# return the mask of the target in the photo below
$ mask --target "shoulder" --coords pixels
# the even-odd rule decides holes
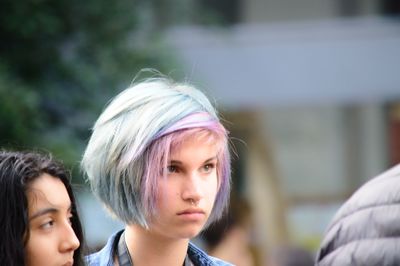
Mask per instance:
[[[227,262],[217,258],[211,256],[207,256],[213,261],[214,264],[212,265],[225,266],[233,266],[233,264]]]
[[[203,251],[192,243],[189,243],[188,252],[189,257],[194,264],[194,265],[199,266],[231,266],[233,265],[229,263],[220,259],[210,256]]]
[[[400,165],[398,165],[371,180],[358,189],[342,206],[335,215],[324,237],[317,257],[318,265],[400,265],[400,238],[395,232],[400,232],[400,223],[397,221],[400,214]],[[395,264],[386,264],[382,263],[382,254],[385,254],[385,262],[392,262]],[[362,264],[366,259],[368,263]],[[377,264],[373,264],[374,260]]]
[[[373,208],[381,206],[389,205],[394,203],[399,202],[400,198],[400,164],[392,168],[372,179],[359,188],[343,205],[339,210],[333,219],[333,223],[337,222],[344,218],[360,211],[366,208]]]
[[[102,249],[95,253],[86,256],[85,259],[88,266],[112,266],[113,264],[113,255],[116,244],[117,244],[120,237],[123,232],[123,230],[121,230],[111,235],[106,244]]]

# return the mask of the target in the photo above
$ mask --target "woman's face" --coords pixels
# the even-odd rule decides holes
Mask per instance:
[[[200,232],[207,220],[212,210],[218,189],[217,164],[217,154],[218,150],[215,144],[201,138],[197,139],[194,137],[183,142],[179,147],[171,152],[168,164],[166,178],[160,177],[158,188],[157,201],[157,205],[158,209],[157,214],[150,222],[150,231],[155,233],[161,236],[174,239],[191,238],[195,236]]]
[[[43,174],[32,182],[29,187],[27,194],[29,210],[29,238],[25,247],[25,258],[27,266],[31,266],[48,265],[48,266],[73,265],[73,257],[74,251],[79,247],[80,243],[73,230],[70,220],[72,216],[71,211],[71,202],[69,196],[65,187],[61,180],[47,174]]]

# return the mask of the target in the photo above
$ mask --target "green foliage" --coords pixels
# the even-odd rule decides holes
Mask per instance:
[[[155,68],[165,72],[167,64],[172,62],[165,52],[163,45],[157,37],[157,33],[150,29],[146,31],[140,28],[140,6],[137,1],[125,0],[112,1],[106,0],[87,0],[83,1],[73,0],[3,0],[0,12],[0,96],[0,143],[1,147],[34,148],[41,148],[49,150],[69,165],[75,169],[90,132],[89,129],[107,101],[120,90],[127,85],[141,68]]]
[[[8,75],[5,68],[0,65],[0,97],[1,101],[0,108],[0,123],[1,141],[0,145],[6,147],[18,144],[25,145],[31,138],[34,131],[39,129],[40,123],[40,116],[38,110],[38,101],[37,94],[31,89],[18,80]]]
[[[93,54],[123,41],[135,27],[135,11],[133,1],[121,0],[117,1],[95,0],[78,1],[74,0],[69,1],[63,0],[54,1],[50,0],[33,0],[17,1],[3,0],[0,12],[0,34],[3,40],[0,45],[0,52],[2,56],[13,69],[25,79],[38,80],[45,79],[49,73],[42,70],[48,70],[53,75],[62,76],[63,52],[68,49],[72,50],[85,61],[95,62]]]

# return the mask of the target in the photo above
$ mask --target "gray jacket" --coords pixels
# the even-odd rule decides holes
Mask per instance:
[[[400,164],[366,183],[351,196],[337,212],[332,221],[321,244],[317,257],[316,266],[323,266],[390,266],[400,265]]]

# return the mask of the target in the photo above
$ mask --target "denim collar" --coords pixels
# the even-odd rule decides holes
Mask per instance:
[[[113,234],[108,240],[105,246],[99,251],[90,255],[86,256],[87,265],[92,266],[114,266],[113,260],[114,256],[114,252],[118,245],[119,240],[124,230],[122,230]],[[231,264],[210,256],[190,242],[188,248],[187,254],[193,265],[198,266],[227,266],[231,265]]]

